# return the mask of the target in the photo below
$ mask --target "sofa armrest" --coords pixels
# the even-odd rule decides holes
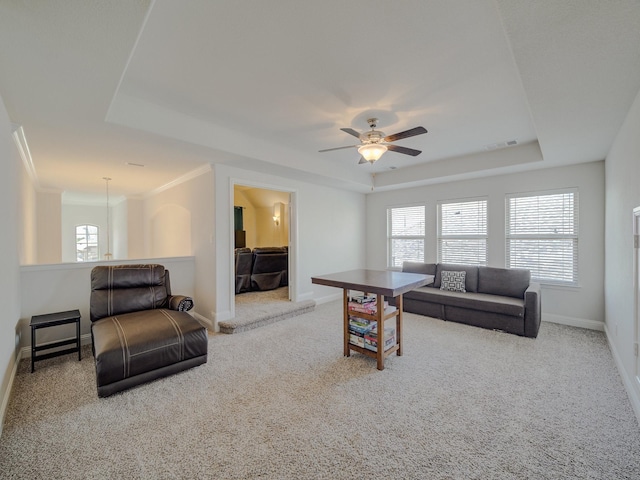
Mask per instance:
[[[172,295],[168,297],[168,307],[170,310],[181,311],[188,311],[192,309],[194,305],[193,299],[191,297],[180,295]]]
[[[539,283],[531,282],[524,295],[525,312],[524,323],[524,336],[533,338],[537,337],[541,320],[541,288]]]

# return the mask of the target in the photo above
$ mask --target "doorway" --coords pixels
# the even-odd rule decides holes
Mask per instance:
[[[292,249],[291,240],[291,216],[292,192],[253,185],[233,184],[233,216],[234,230],[233,241],[234,275],[235,292],[233,303],[236,317],[240,306],[244,316],[253,305],[264,307],[266,303],[273,305],[291,302],[292,297],[293,271],[291,257]]]

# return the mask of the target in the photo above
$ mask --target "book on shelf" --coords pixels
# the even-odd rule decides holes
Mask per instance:
[[[377,314],[377,301],[366,303],[363,304],[354,302],[348,302],[348,310],[355,312],[363,313],[373,315]],[[387,301],[384,301],[384,309],[386,310],[389,305]]]
[[[349,316],[349,325],[348,327],[350,331],[361,333],[366,333],[370,331],[376,327],[376,321],[355,317]]]
[[[360,347],[365,348],[365,342],[364,333],[360,333],[353,331],[350,330],[349,335],[349,342]]]
[[[377,352],[378,341],[378,337],[376,329],[373,329],[364,335],[364,348]],[[395,328],[389,327],[384,329],[384,349],[385,351],[392,347],[396,342],[396,335]]]
[[[370,295],[360,292],[361,293],[350,294],[348,300],[350,303],[365,304],[373,302],[376,302],[376,296],[374,295]]]

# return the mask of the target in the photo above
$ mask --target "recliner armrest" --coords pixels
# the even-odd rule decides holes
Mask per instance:
[[[193,299],[191,297],[180,295],[172,295],[168,297],[168,301],[169,309],[177,311],[188,311],[192,309],[194,305]]]

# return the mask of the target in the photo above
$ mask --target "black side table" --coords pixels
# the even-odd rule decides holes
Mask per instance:
[[[34,362],[54,357],[71,353],[78,352],[78,360],[81,361],[80,336],[80,322],[81,316],[78,309],[69,311],[33,316],[30,321],[31,331],[31,372],[34,373]],[[76,322],[76,338],[47,344],[46,345],[36,346],[36,330],[39,329],[72,323]],[[37,352],[71,344],[75,344],[75,347],[40,355],[36,355]]]

